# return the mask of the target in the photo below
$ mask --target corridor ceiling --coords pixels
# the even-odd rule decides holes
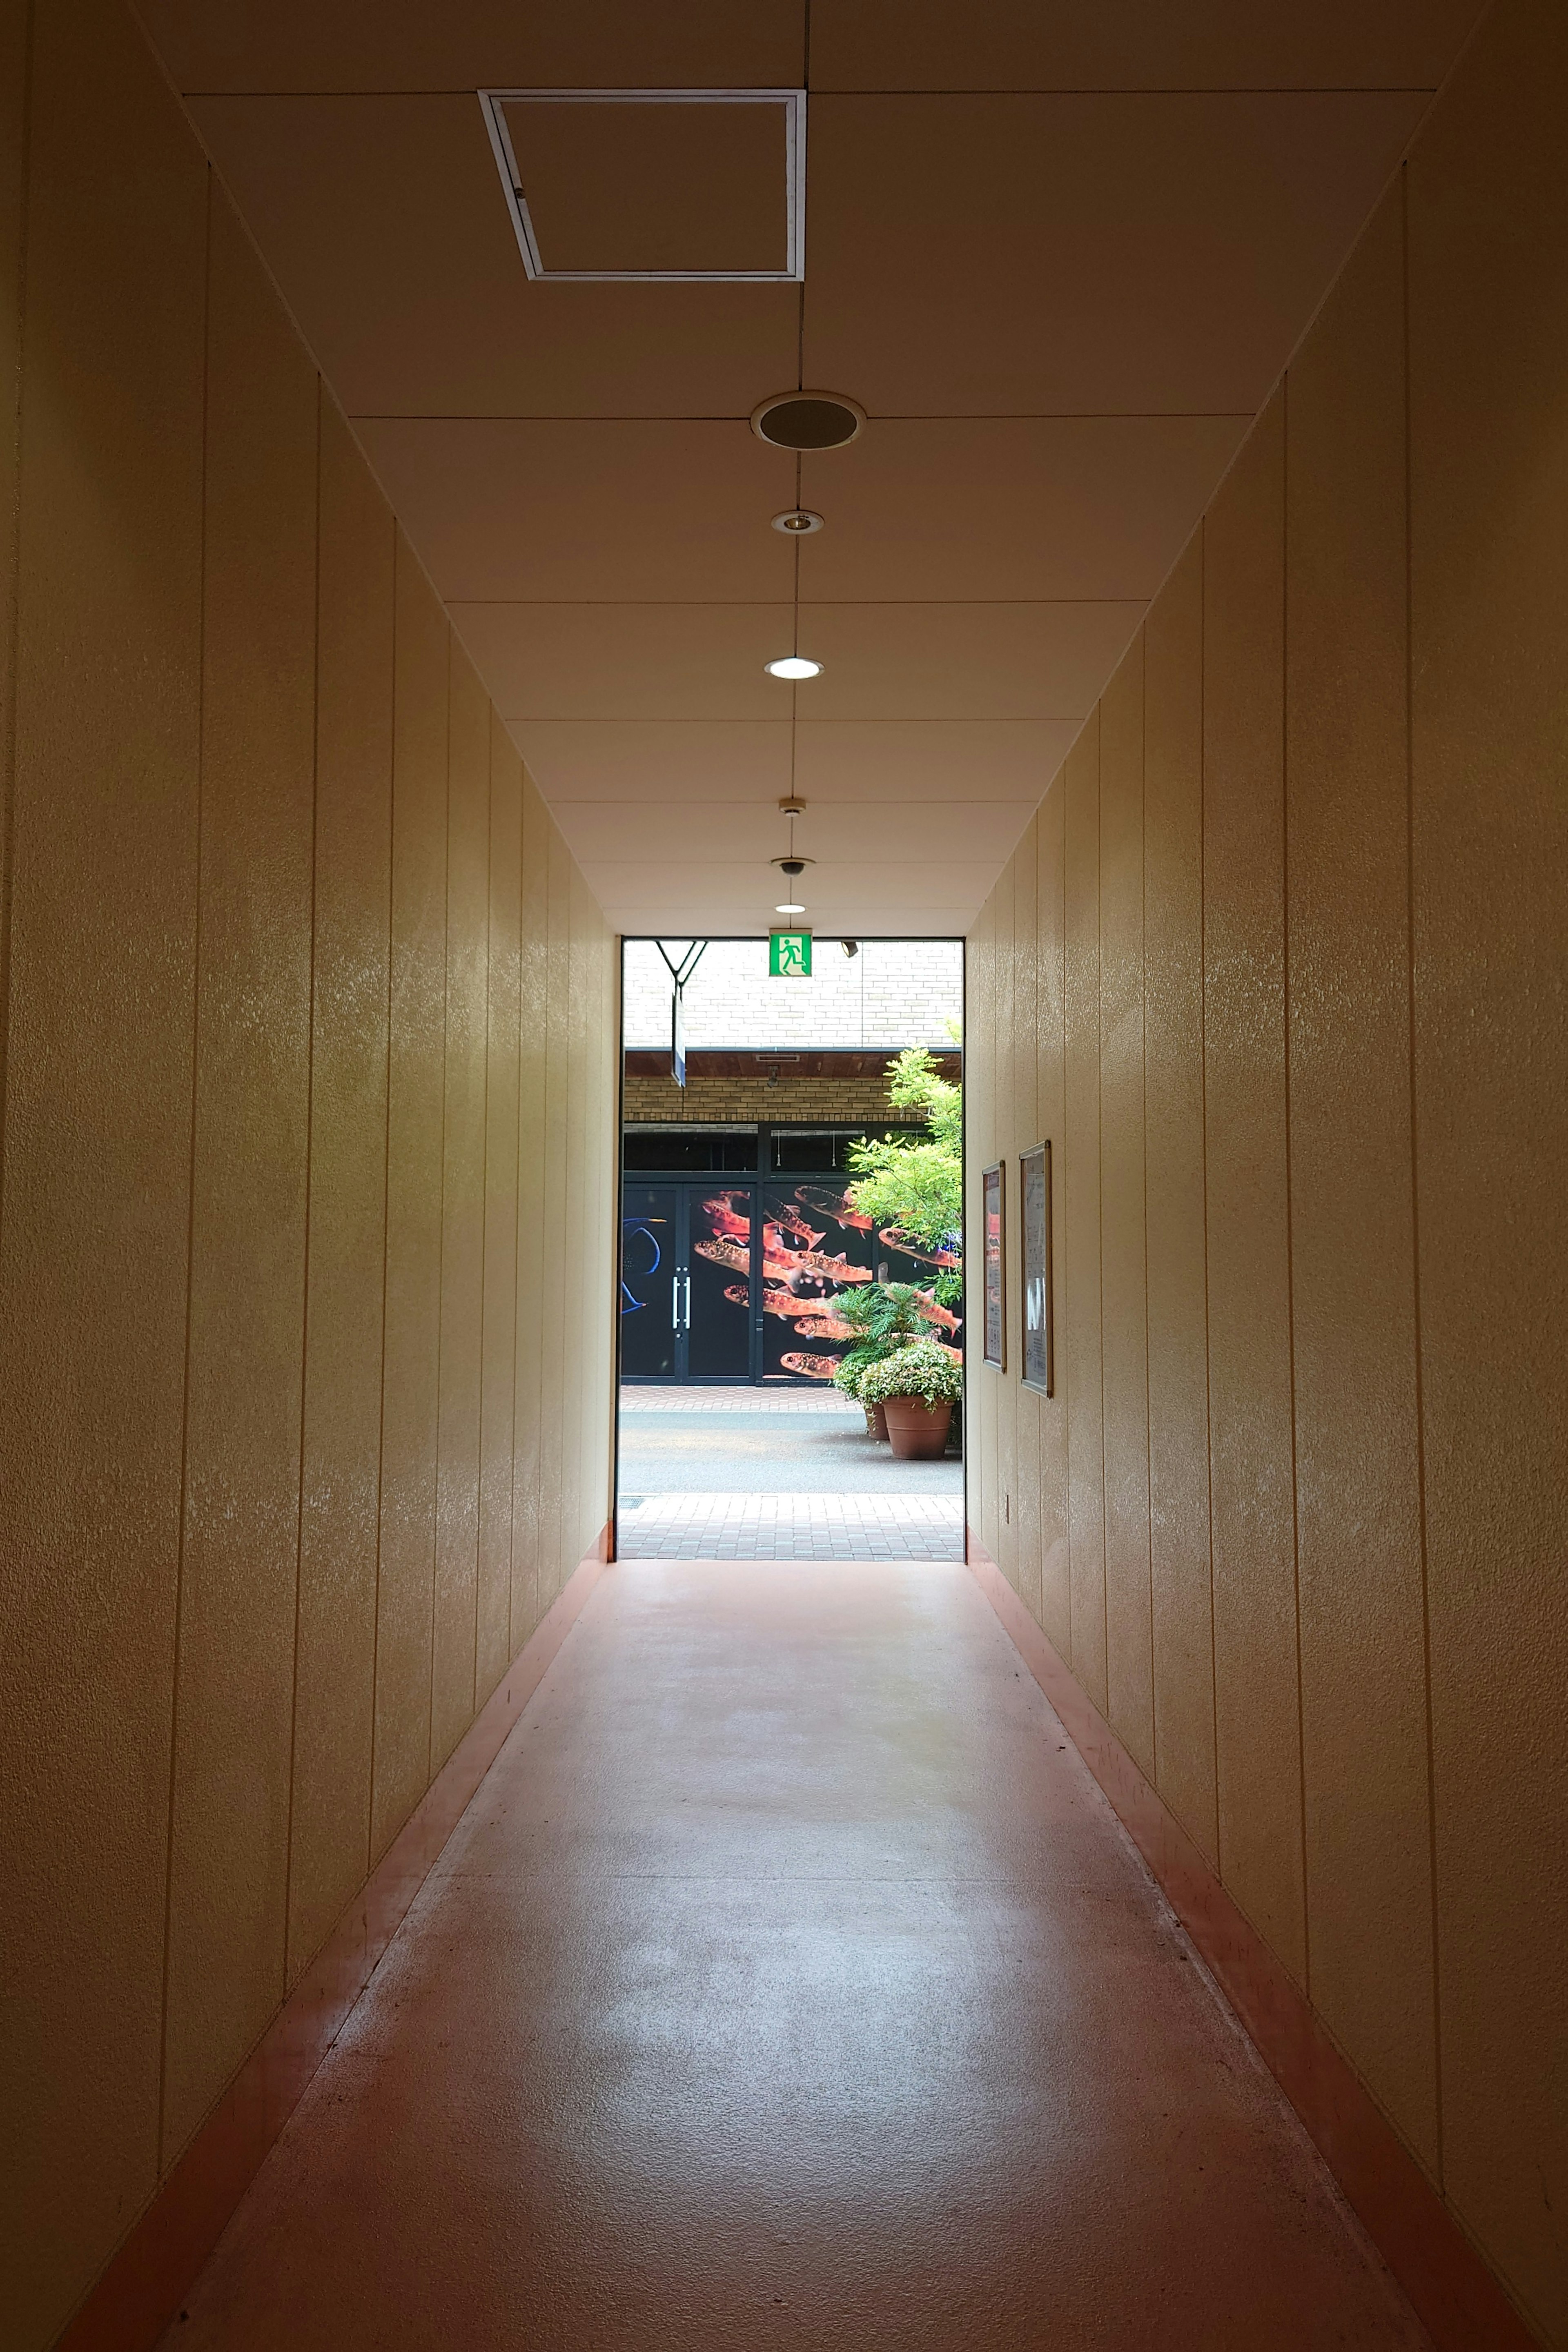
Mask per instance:
[[[613,926],[677,935],[765,929],[782,891],[767,862],[786,846],[778,798],[797,790],[809,919],[824,933],[963,931],[1323,295],[1476,16],[1471,0],[142,0],[150,35]],[[482,90],[784,90],[807,89],[804,282],[563,281],[527,275],[478,94]],[[646,112],[547,109],[549,187],[541,248],[680,264],[740,246],[783,254],[783,172],[750,139],[760,111],[686,117],[679,186],[647,164],[659,128]],[[760,440],[747,421],[761,400],[802,386],[849,395],[868,420],[849,446],[797,458]],[[763,670],[798,638],[823,674],[794,688]],[[797,502],[822,514],[823,530],[792,542],[770,520]]]

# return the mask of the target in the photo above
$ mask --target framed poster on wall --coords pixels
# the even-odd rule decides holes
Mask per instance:
[[[1051,1148],[1048,1140],[1020,1155],[1023,1307],[1023,1385],[1054,1396],[1054,1342],[1052,1287]]]
[[[1001,1163],[985,1168],[982,1173],[983,1208],[984,1361],[1001,1371],[1005,1369],[1005,1169]]]

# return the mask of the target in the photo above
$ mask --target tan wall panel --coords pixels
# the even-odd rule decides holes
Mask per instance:
[[[1210,1549],[1203,1045],[1203,538],[1199,532],[1151,610],[1144,626],[1144,1027],[1149,1473],[1155,1748],[1162,1792],[1212,1863],[1218,1863],[1214,1702],[1213,1613]]]
[[[372,1852],[380,1854],[423,1791],[430,1774],[433,1628],[439,1389],[446,997],[449,626],[405,538],[395,541],[395,662],[394,709],[384,1350]]]
[[[1005,1258],[1004,1315],[1005,1373],[996,1383],[992,1407],[1001,1512],[994,1556],[1005,1575],[1016,1585],[1017,1544],[1016,1447],[1020,1318],[1018,1305],[1018,1211],[1016,1161],[1017,1144],[1015,998],[1015,866],[1010,862],[993,892],[994,926],[992,1154],[1004,1165]]]
[[[541,1510],[542,1324],[546,1257],[544,1227],[546,982],[550,816],[526,770],[522,781],[520,937],[520,1043],[517,1251],[518,1343],[514,1400],[511,1624],[515,1642],[527,1638],[541,1612],[540,1591]]]
[[[534,1622],[537,1543],[517,1572],[508,1433],[540,1419],[542,1267],[566,1260],[565,1131],[574,1127],[580,1259],[557,1304],[553,1384],[574,1388],[574,1453],[563,1493],[558,1411],[552,1592],[604,1521],[607,1464],[613,1066],[607,934],[535,795],[532,854],[539,882],[554,862],[559,941],[576,890],[576,1003],[555,992],[553,1226],[516,1180],[542,1169],[542,936],[533,945],[532,1134],[516,1085],[489,1153],[467,1113],[517,1070],[518,770],[504,738],[495,811],[489,793],[493,712],[467,676],[461,940],[447,961],[448,625],[268,286],[130,16],[106,0],[17,7],[0,10],[0,378],[21,412],[0,448],[0,734],[10,877],[0,1173],[0,1446],[6,1639],[23,1671],[0,1770],[11,1879],[0,1958],[20,2026],[3,2039],[5,2341],[44,2352],[428,1783],[440,1349],[471,1341],[472,1402],[448,1380],[447,1517],[470,1531],[448,1745],[473,1714],[481,1294],[489,1349],[486,1492],[507,1486],[487,1629],[489,1666]],[[459,1142],[453,1234],[443,1234],[443,1130],[452,1108]],[[449,1072],[445,1041],[450,979],[474,1061]],[[532,1274],[512,1282],[509,1239],[531,1213]],[[442,1244],[456,1238],[449,1332],[442,1332]],[[486,1193],[502,1234],[482,1294]],[[511,1358],[531,1366],[531,1395],[513,1412]],[[14,787],[8,661],[16,644]]]
[[[1100,713],[1095,710],[1066,762],[1064,1153],[1063,1225],[1059,1259],[1066,1381],[1071,1597],[1071,1665],[1098,1706],[1107,1708],[1101,1330],[1100,1004]]]
[[[1436,1841],[1444,2165],[1447,2193],[1553,2342],[1568,2341],[1568,2283],[1561,2217],[1568,2206],[1568,2042],[1563,1997],[1568,1906],[1563,1861],[1568,1785],[1562,1699],[1568,1673],[1564,1459],[1568,1459],[1563,1184],[1568,1152],[1562,986],[1568,672],[1568,194],[1562,135],[1568,94],[1568,19],[1546,0],[1510,0],[1489,20],[1408,173],[1416,1181]]]
[[[394,533],[392,521],[337,410],[323,396],[321,425],[315,913],[309,1221],[300,1572],[288,1964],[295,1979],[365,1874],[369,1852],[382,1412],[392,788]]]
[[[450,668],[445,1116],[437,1578],[433,1637],[432,1764],[438,1767],[449,1754],[471,1716],[476,1678],[479,1438],[482,1367],[489,817],[489,707],[467,656],[454,640]]]
[[[317,382],[227,200],[216,194],[212,213],[208,306],[200,904],[184,1516],[168,1937],[163,2128],[164,2159],[181,2147],[264,2027],[284,1988],[299,1521],[310,1057],[310,898],[315,754]]]
[[[1438,2164],[1411,1171],[1402,192],[1396,189],[1373,225],[1290,376],[1288,448],[1289,623],[1287,770],[1292,1275],[1307,1874],[1313,1999],[1428,2167]]]
[[[562,1245],[549,1249],[543,1270],[542,1330],[541,1499],[540,1605],[547,1609],[561,1588],[560,1564],[571,1517],[563,1493],[567,1360],[567,1273],[564,1240],[567,1215],[568,1049],[569,856],[552,823],[547,839],[546,1054],[544,1205],[545,1232],[563,1236]]]
[[[1001,1144],[997,1113],[996,1056],[998,925],[995,890],[985,904],[972,945],[976,1001],[985,1005],[984,1022],[978,1024],[965,1060],[966,1102],[976,1188],[973,1230],[969,1260],[978,1270],[979,1322],[967,1389],[973,1426],[965,1435],[965,1453],[978,1471],[977,1522],[982,1540],[993,1559],[1001,1558],[1004,1483],[999,1449],[999,1397],[997,1374],[984,1362],[984,1194],[979,1183],[980,1172],[1000,1157]]]
[[[1038,811],[1034,848],[1037,1118],[1058,1141],[1058,1413],[1040,1412],[1041,1622],[1138,1750],[1119,1674],[1124,1490],[1136,1484],[1138,1319],[1146,1317],[1154,1779],[1200,1843],[1548,2342],[1568,2342],[1568,2283],[1554,2217],[1568,2200],[1561,1957],[1568,1933],[1560,1822],[1568,1802],[1560,1698],[1568,1665],[1562,1167],[1568,1162],[1561,992],[1568,582],[1568,200],[1559,126],[1568,107],[1568,21],[1542,0],[1501,0],[1442,99],[1388,199],[1143,626],[1142,824],[1126,672],[1117,678]],[[1022,846],[971,936],[968,1079],[973,1171],[998,1150],[1024,1082],[1015,1028]],[[991,1549],[998,1500],[1030,1473],[984,1379],[973,1384],[969,1510]],[[1052,1430],[1065,1420],[1071,1591],[1052,1568]],[[1131,1034],[1142,961],[1144,1278],[1131,1195],[1139,1150]],[[1100,1464],[1107,1506],[1110,1667],[1096,1640]]]
[[[1146,1771],[1154,1766],[1145,1245],[1143,943],[1143,648],[1141,632],[1103,696],[1100,708],[1100,1171],[1107,1679],[1110,1720]]]
[[[594,1233],[588,1193],[589,1087],[585,1085],[570,1089],[568,1116],[565,1243],[566,1298],[566,1423],[563,1441],[566,1516],[559,1571],[563,1582],[597,1531],[588,1524],[593,1507],[587,1493],[589,1414],[584,1392],[595,1349],[590,1305],[593,1278],[587,1254]],[[574,861],[569,866],[568,1047],[571,1067],[584,1066],[591,1057],[589,1041],[593,933],[598,927],[596,909]]]
[[[1016,1139],[1007,1179],[1014,1197],[1013,1218],[1015,1250],[1011,1285],[1016,1300],[1017,1379],[1015,1384],[1014,1496],[1017,1532],[1017,1588],[1037,1619],[1041,1612],[1042,1542],[1040,1455],[1041,1417],[1046,1400],[1022,1385],[1024,1295],[1022,1177],[1017,1155],[1039,1140],[1037,1105],[1039,1060],[1038,1021],[1037,819],[1034,819],[1019,843],[1013,860],[1014,891],[1013,953],[1015,1024],[1014,1066]]]
[[[1275,398],[1215,499],[1205,524],[1205,1025],[1212,1501],[1220,1853],[1226,1884],[1298,1979],[1306,1974],[1292,1485],[1283,866],[1283,399]]]
[[[1062,1244],[1065,1224],[1066,1129],[1065,1118],[1065,778],[1059,772],[1037,814],[1036,866],[1037,965],[1036,1139],[1051,1142],[1053,1293],[1056,1349],[1054,1395],[1038,1401],[1041,1572],[1041,1622],[1065,1658],[1071,1649],[1066,1345],[1061,1316],[1064,1294]]]
[[[0,1807],[10,1860],[0,1955],[15,2007],[5,2042],[0,2204],[6,2326],[26,2346],[51,2336],[154,2180],[183,1411],[195,964],[205,169],[182,137],[173,100],[123,16],[89,1],[39,11],[35,27],[22,440],[11,961],[0,1265],[0,1423],[8,1643],[29,1678],[0,1746]],[[82,153],[114,153],[126,187],[110,207]]]
[[[521,877],[521,766],[520,758],[492,706],[490,716],[487,1061],[478,1615],[475,1701],[483,1703],[511,1659],[511,1541],[517,1301],[520,1002],[520,905]]]

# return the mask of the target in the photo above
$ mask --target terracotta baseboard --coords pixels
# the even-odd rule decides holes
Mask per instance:
[[[173,2167],[57,2343],[56,2352],[149,2352],[175,2312],[356,2002],[432,1867],[601,1577],[610,1548],[607,1526],[561,1592],[195,2137]]]
[[[1236,1906],[1205,1858],[1071,1675],[1050,1642],[972,1530],[967,1533],[969,1565],[1019,1653],[1134,1842],[1248,2034],[1327,2161],[1345,2196],[1441,2352],[1538,2352],[1538,2340],[1336,2045],[1282,1963]]]

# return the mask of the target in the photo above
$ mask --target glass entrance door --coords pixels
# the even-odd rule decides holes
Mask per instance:
[[[681,1297],[678,1240],[681,1194],[678,1185],[626,1183],[623,1192],[619,1318],[622,1377],[643,1381],[671,1380],[681,1376],[678,1369]]]
[[[752,1185],[726,1183],[710,1177],[688,1182],[626,1182],[623,1192],[620,1289],[621,1375],[631,1381],[747,1381],[757,1375]]]
[[[686,1377],[695,1381],[750,1381],[753,1376],[755,1307],[755,1186],[730,1184],[719,1189],[710,1181],[680,1188],[685,1195],[687,1252],[685,1294]]]

